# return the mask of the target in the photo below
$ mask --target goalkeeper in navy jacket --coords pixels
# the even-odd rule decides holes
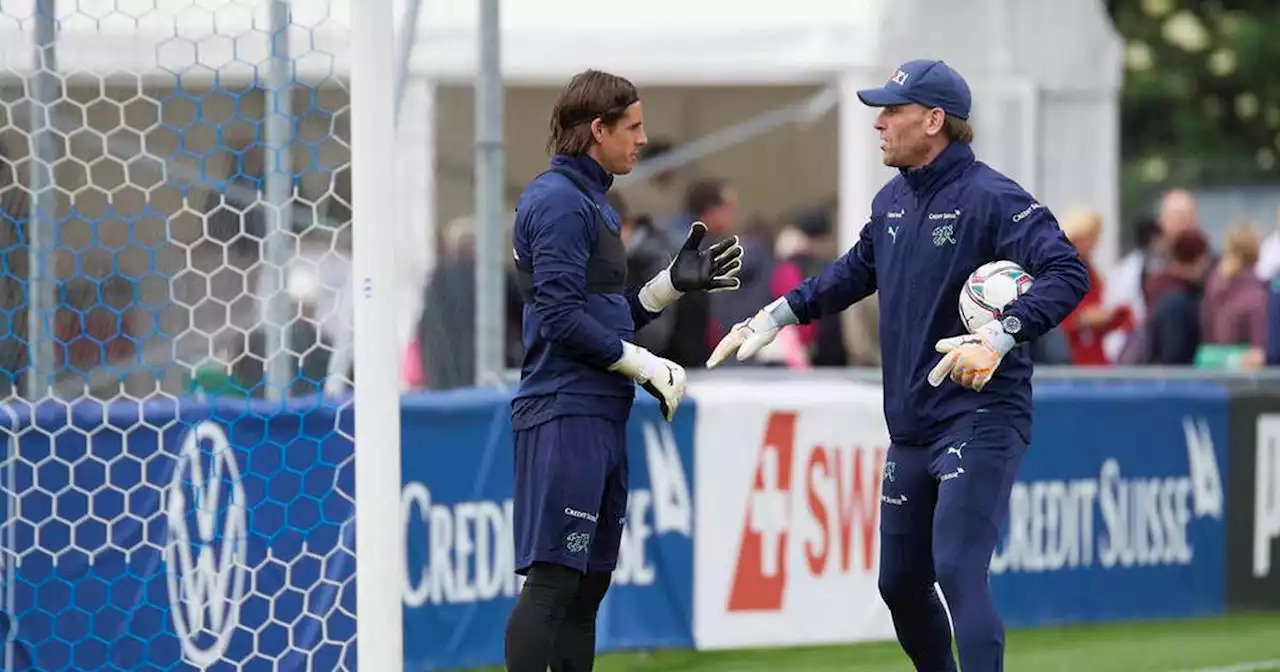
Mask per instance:
[[[594,660],[596,614],[615,568],[627,505],[626,427],[637,384],[656,398],[665,417],[670,421],[684,395],[685,373],[680,366],[631,343],[634,333],[687,292],[737,289],[743,251],[735,237],[699,249],[707,227],[697,221],[671,263],[634,294],[626,295],[626,256],[618,213],[605,200],[614,175],[631,172],[646,141],[641,104],[634,86],[624,78],[588,70],[574,77],[561,93],[552,112],[548,149],[554,153],[550,169],[533,180],[518,200],[513,240],[516,271],[524,301],[523,324],[524,358],[520,384],[512,406],[515,459],[514,509],[515,569],[527,578],[506,627],[505,656],[508,671],[589,670]]]
[[[891,612],[900,644],[919,670],[955,670],[947,615],[932,586],[938,581],[950,607],[963,672],[991,672],[1003,668],[1003,626],[990,598],[986,574],[1019,462],[1031,437],[1031,363],[1026,343],[1049,331],[1070,314],[1089,289],[1086,269],[1049,210],[1011,180],[976,159],[970,147],[970,91],[962,77],[943,62],[918,59],[902,65],[882,88],[858,92],[863,103],[880,109],[876,123],[886,164],[900,171],[873,199],[870,218],[854,247],[820,273],[731,330],[713,352],[707,366],[714,366],[734,353],[743,360],[771,341],[781,327],[834,314],[879,290],[885,416],[891,440],[882,481],[880,591]],[[1029,290],[1003,311],[1001,318],[968,335],[959,317],[957,302],[967,276],[983,263],[1005,259],[1015,261],[1035,277]]]

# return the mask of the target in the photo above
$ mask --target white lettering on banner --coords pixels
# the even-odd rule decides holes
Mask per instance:
[[[423,483],[412,481],[402,488],[401,515],[404,524],[407,544],[409,527],[416,521],[427,526],[425,564],[416,568],[406,567],[404,604],[412,608],[430,604],[468,603],[516,595],[518,584],[514,569],[514,550],[512,546],[512,501],[508,499],[500,505],[492,501],[471,501],[448,505],[432,505],[430,490]]]
[[[647,490],[635,490],[630,493],[628,500],[627,524],[623,528],[617,564],[613,577],[613,583],[617,585],[628,585],[647,586],[653,584],[656,574],[654,566],[649,562],[645,545],[654,532],[648,521],[652,494]]]
[[[1194,556],[1187,538],[1187,525],[1191,519],[1191,479],[1187,477],[1146,478],[1125,479],[1116,460],[1108,459],[1103,462],[1098,479],[1039,481],[1015,484],[1010,498],[1009,533],[992,558],[991,571],[996,574],[1010,571],[1041,572],[1094,565],[1095,557],[1102,567],[1189,564]],[[1101,518],[1101,525],[1095,533],[1095,507]]]
[[[875,563],[880,494],[880,475],[884,460],[884,450],[819,444],[796,446],[796,412],[773,412],[768,419],[749,494],[726,610],[730,612],[781,611],[791,571],[787,563],[792,535],[801,538],[805,569],[811,577],[872,571]],[[801,470],[799,488],[792,473]],[[838,562],[832,562],[832,549],[838,550]]]
[[[1197,423],[1188,417],[1183,420],[1184,431],[1194,498],[1194,512],[1196,516],[1209,516],[1222,519],[1225,502],[1220,473],[1217,464],[1213,442],[1206,419],[1200,418]]]
[[[1099,504],[1107,534],[1099,539],[1099,555],[1102,566],[1108,568],[1118,565],[1122,567],[1164,565],[1187,565],[1192,561],[1193,553],[1187,538],[1187,526],[1191,519],[1190,498],[1192,487],[1191,479],[1183,477],[1125,479],[1121,477],[1119,464],[1114,460],[1106,460],[1103,465],[1100,480]]]
[[[674,534],[691,537],[693,512],[690,487],[675,439],[668,425],[645,422],[643,428],[646,461],[651,489],[636,489],[629,493],[626,522],[623,531],[617,566],[613,576],[614,585],[652,586],[656,577],[656,568],[650,563],[646,550],[649,539]]]
[[[1036,571],[1091,564],[1093,555],[1093,513],[1098,487],[1097,480],[1078,480],[1067,483],[1062,481],[1034,482],[1028,487],[1022,483],[1015,483],[1010,499],[1009,536],[1004,546],[1004,553],[993,556],[992,571],[997,573],[1009,569]]]
[[[1185,476],[1123,478],[1119,461],[1111,457],[1103,461],[1097,479],[1052,480],[1015,483],[1010,496],[1008,534],[992,557],[991,572],[1045,572],[1098,564],[1105,568],[1191,564],[1195,553],[1188,536],[1188,525],[1195,517],[1221,518],[1224,506],[1220,475],[1207,422],[1185,419],[1184,426],[1190,472]]]
[[[509,498],[500,505],[492,501],[470,501],[448,505],[432,503],[430,490],[421,482],[411,481],[402,488],[401,512],[407,543],[410,526],[425,525],[427,534],[422,537],[424,566],[406,568],[404,603],[413,609],[428,604],[469,603],[516,595],[522,580],[514,574],[513,503]],[[629,494],[614,585],[653,585],[657,572],[646,551],[648,540],[667,534],[691,535],[693,514],[690,487],[675,439],[668,426],[644,423],[645,453],[651,488],[632,490]],[[565,506],[564,515],[600,523],[599,515]]]
[[[1272,561],[1271,552],[1273,541],[1280,536],[1280,415],[1264,414],[1257,419],[1255,470],[1253,557],[1253,577],[1262,578],[1271,575]]]
[[[839,561],[838,569],[842,574],[855,571],[854,540],[858,541],[857,569],[870,573],[875,564],[876,536],[878,528],[880,468],[867,465],[864,457],[877,458],[869,451],[817,445],[809,454],[807,462],[806,497],[807,507],[816,525],[814,532],[816,539],[810,539],[807,545],[806,561],[813,576],[822,576],[827,570],[832,536],[838,541]],[[834,510],[834,522],[829,519]]]
[[[880,501],[883,493],[893,494],[894,467],[886,467],[887,434],[881,389],[877,384],[806,380],[781,380],[764,386],[736,381],[699,383],[698,398],[695,565],[693,618],[695,646],[708,650],[754,646],[789,646],[893,638],[893,623],[877,589],[880,513],[895,508]]]
[[[238,624],[245,584],[246,496],[233,450],[223,429],[215,422],[203,421],[191,428],[184,436],[166,498],[166,509],[169,534],[164,551],[171,617],[186,660],[197,667],[206,668],[221,659]],[[194,502],[198,555],[193,562],[191,533],[187,519],[189,508],[186,492],[188,482]],[[207,471],[202,463],[202,454],[208,453],[210,462]],[[220,515],[223,519],[221,530],[215,529]],[[207,450],[202,447],[205,442],[211,444]],[[205,646],[201,640],[212,640]]]
[[[650,481],[650,488],[654,495],[654,519],[656,534],[678,533],[688,537],[692,534],[692,521],[693,515],[689,484],[674,436],[667,425],[645,422],[643,426],[645,452]]]

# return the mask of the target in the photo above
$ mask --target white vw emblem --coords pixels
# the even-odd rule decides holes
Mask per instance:
[[[195,666],[206,667],[218,661],[225,652],[238,621],[245,580],[245,549],[246,525],[245,494],[236,460],[224,431],[216,423],[205,421],[192,428],[184,437],[167,495],[168,538],[165,554],[170,611],[186,659]],[[194,502],[197,539],[192,540],[187,518],[189,507],[186,492],[188,477]],[[209,445],[209,463],[207,473],[202,467],[202,445]],[[223,518],[220,534],[214,530],[221,512]],[[228,482],[230,486],[229,502],[223,503]],[[198,546],[198,556],[193,563],[192,545]]]

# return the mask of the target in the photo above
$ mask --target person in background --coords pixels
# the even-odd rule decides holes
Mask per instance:
[[[1050,366],[1065,366],[1071,364],[1070,346],[1066,336],[1060,328],[1056,327],[1046,332],[1029,344],[1031,361],[1035,364]]]
[[[1175,189],[1166,193],[1162,199],[1157,220],[1161,232],[1153,261],[1154,271],[1148,275],[1143,287],[1144,301],[1147,306],[1154,306],[1159,302],[1164,292],[1180,288],[1184,282],[1178,273],[1166,272],[1171,260],[1173,241],[1186,231],[1200,231],[1196,202],[1190,192],[1183,189]]]
[[[1246,224],[1234,227],[1228,234],[1222,257],[1211,272],[1205,286],[1203,312],[1203,342],[1207,344],[1234,345],[1248,345],[1252,347],[1241,364],[1251,369],[1263,364],[1268,332],[1267,317],[1268,285],[1255,274],[1261,245],[1260,237],[1254,228]]]
[[[1068,342],[1071,363],[1078,366],[1097,366],[1110,364],[1103,347],[1103,339],[1110,332],[1127,326],[1131,319],[1130,309],[1125,305],[1104,306],[1104,286],[1092,263],[1092,256],[1101,231],[1102,221],[1098,212],[1084,208],[1076,208],[1064,214],[1061,223],[1063,231],[1076,248],[1089,273],[1089,290],[1078,306],[1060,326]]]
[[[1168,285],[1152,308],[1147,329],[1146,363],[1156,365],[1193,365],[1202,338],[1201,311],[1204,278],[1209,266],[1209,251],[1206,237],[1197,229],[1186,229],[1177,234],[1169,246],[1169,256],[1164,272],[1169,278]]]
[[[645,282],[666,268],[675,252],[671,247],[667,238],[654,228],[651,218],[646,214],[637,215],[620,192],[612,190],[607,194],[607,200],[618,213],[621,221],[621,236],[626,250],[627,290],[638,292]],[[662,357],[669,359],[671,341],[678,336],[689,337],[676,331],[678,313],[685,304],[682,302],[653,318],[645,328],[636,332],[632,342]],[[705,326],[705,299],[701,294],[695,293],[684,297],[684,301],[703,305],[703,323]],[[705,333],[700,339],[705,342]],[[687,367],[685,362],[676,362]]]
[[[417,333],[417,340],[421,355],[421,379],[417,382],[430,389],[448,389],[474,385],[474,319],[475,301],[474,282],[475,268],[474,245],[475,241],[474,224],[472,217],[459,217],[447,222],[439,236],[440,257],[425,287]]]
[[[830,219],[825,212],[815,211],[801,214],[794,223],[783,228],[775,240],[774,250],[778,260],[771,279],[771,290],[774,298],[780,298],[807,278],[818,274],[824,266],[835,259],[834,247]],[[849,358],[845,348],[842,315],[815,320],[805,325],[792,325],[781,331],[776,342],[783,348],[788,365],[795,369],[823,366],[848,366]],[[766,355],[767,348],[759,354]]]
[[[665,247],[667,261],[684,239],[684,233],[676,235],[678,230],[688,231],[694,221],[702,221],[706,226],[707,238],[712,241],[725,239],[732,236],[733,222],[736,215],[736,191],[727,183],[717,180],[702,180],[691,185],[685,197],[684,205],[678,213],[668,218],[660,225],[655,225],[655,220],[643,214],[637,215],[637,233],[645,226],[644,238],[654,250]],[[707,293],[696,292],[687,294],[678,302],[667,310],[663,317],[669,320],[669,334],[661,335],[667,328],[660,324],[656,328],[658,335],[653,337],[663,340],[664,349],[656,354],[685,367],[701,365],[711,353],[712,297]]]
[[[660,229],[676,244],[683,239],[691,222],[700,221],[707,225],[707,233],[712,237],[728,235],[734,227],[738,210],[738,196],[736,188],[725,180],[714,178],[702,178],[690,184],[685,194],[681,210],[673,216],[661,221]]]
[[[620,188],[620,192],[625,198],[633,214],[637,217],[648,217],[651,222],[666,222],[682,210],[682,171],[675,168],[660,171],[643,180],[636,180]],[[641,166],[665,155],[675,148],[671,140],[651,138],[648,144],[640,151]],[[685,227],[677,232],[675,242],[679,243],[687,232],[687,222]]]
[[[1265,281],[1270,281],[1280,275],[1280,208],[1278,208],[1274,225],[1268,234],[1263,239],[1260,246],[1259,259],[1255,268],[1256,276]]]
[[[1172,240],[1183,232],[1190,230],[1200,230],[1200,226],[1197,205],[1194,195],[1186,189],[1172,189],[1163,195],[1160,206],[1158,219],[1162,232],[1167,240]],[[1171,247],[1165,249],[1171,252]]]
[[[673,246],[678,244],[677,231],[687,231],[692,222],[701,221],[706,225],[708,240],[722,240],[737,233],[744,255],[739,277],[742,286],[736,291],[719,293],[677,305],[679,326],[677,330],[681,351],[672,352],[672,361],[705,363],[713,346],[732,325],[754,313],[757,302],[768,302],[774,257],[767,225],[756,225],[754,220],[738,231],[738,196],[736,188],[724,179],[704,178],[691,183],[686,193],[683,212],[659,227],[667,236]],[[706,301],[706,316],[695,314],[702,309],[701,302]],[[698,346],[692,345],[695,332],[702,339]],[[695,326],[700,318],[707,325],[704,329]],[[689,341],[683,339],[687,328],[690,335]]]
[[[1256,275],[1265,282],[1268,290],[1267,306],[1268,318],[1268,334],[1264,357],[1266,366],[1280,366],[1280,210],[1278,208],[1275,227],[1263,240],[1255,270]]]
[[[1135,224],[1136,244],[1118,263],[1112,270],[1103,291],[1103,303],[1107,306],[1128,306],[1131,314],[1130,323],[1110,332],[1103,340],[1103,347],[1108,360],[1114,363],[1134,363],[1136,359],[1134,352],[1140,344],[1141,338],[1134,338],[1139,335],[1147,314],[1147,305],[1144,298],[1143,286],[1153,270],[1163,245],[1162,230],[1154,217],[1144,217]]]
[[[1268,297],[1267,308],[1269,325],[1266,349],[1264,354],[1265,360],[1265,365],[1269,367],[1280,366],[1280,276],[1268,282]]]
[[[761,302],[767,302],[773,298],[771,285],[776,259],[774,248],[774,234],[776,227],[772,221],[760,216],[752,216],[740,227],[729,226],[720,236],[727,236],[736,231],[745,253],[740,278],[742,287],[736,292],[723,292],[712,295],[710,307],[711,320],[708,346],[713,347],[737,322],[747,319],[754,314]],[[738,364],[750,364],[745,362],[733,361]]]
[[[808,277],[807,250],[809,243],[806,235],[793,225],[786,225],[775,236],[773,251],[778,261],[769,280],[771,295],[777,299]],[[817,334],[817,322],[805,325],[790,325],[780,330],[777,339],[765,347],[757,354],[756,361],[765,366],[784,366],[793,370],[805,370],[811,368],[811,350]]]
[[[415,337],[419,362],[403,371],[411,388],[448,389],[475,385],[475,233],[473,217],[457,217],[446,224],[439,239],[440,258],[426,284]],[[509,255],[504,265],[504,365],[508,368],[518,368],[523,354],[521,339],[522,304]]]

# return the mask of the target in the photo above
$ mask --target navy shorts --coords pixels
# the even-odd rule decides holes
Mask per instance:
[[[626,423],[592,416],[562,416],[530,428],[514,432],[514,514],[515,568],[518,574],[525,574],[534,562],[556,563],[584,572],[612,572],[616,566],[627,503],[628,470],[626,452]]]

